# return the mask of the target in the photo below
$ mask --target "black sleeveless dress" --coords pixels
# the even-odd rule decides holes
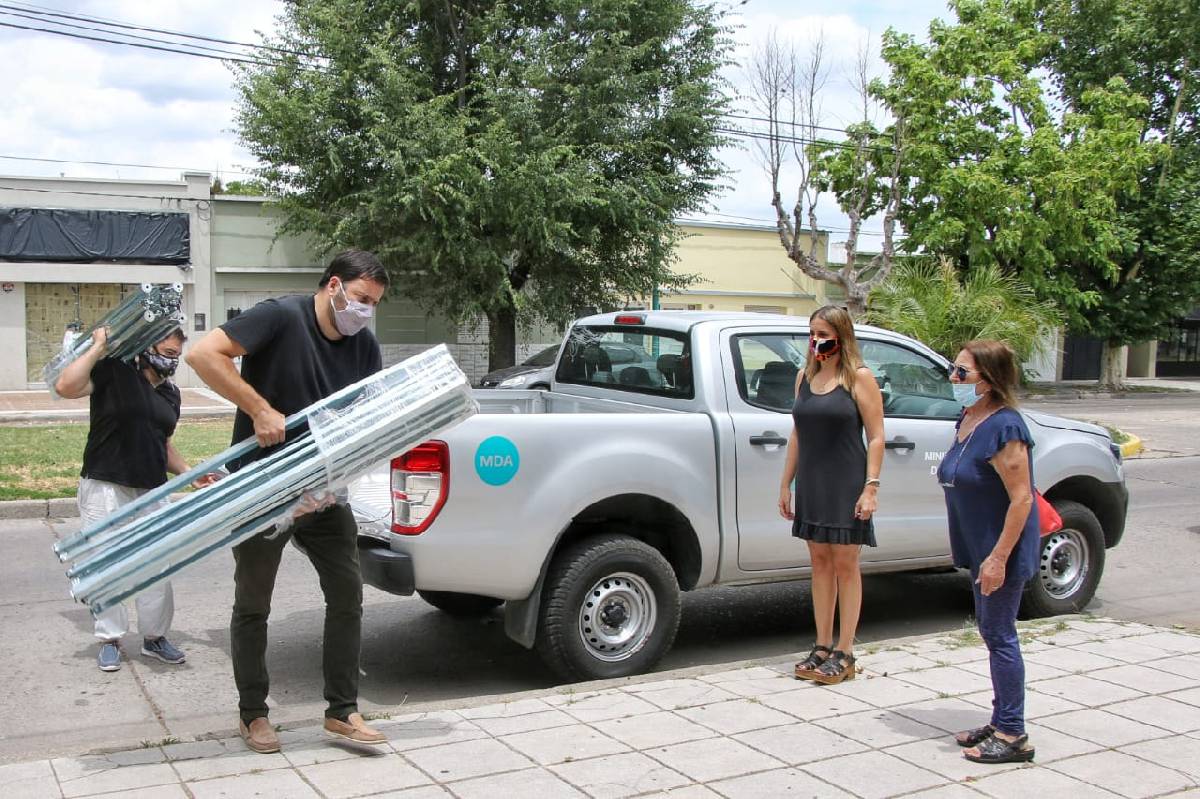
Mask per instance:
[[[863,489],[866,477],[867,461],[862,419],[854,399],[840,384],[827,394],[814,394],[804,378],[792,411],[799,444],[795,496],[793,536],[819,543],[877,546],[872,521],[855,518],[855,505]]]

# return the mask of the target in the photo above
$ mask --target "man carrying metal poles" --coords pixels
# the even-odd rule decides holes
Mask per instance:
[[[333,257],[314,295],[295,295],[265,300],[218,327],[194,345],[186,360],[209,386],[237,405],[233,442],[255,435],[264,455],[286,440],[284,418],[382,369],[380,344],[366,326],[388,287],[388,274],[373,253],[350,249]],[[326,605],[323,645],[324,694],[328,703],[324,727],[328,734],[364,744],[384,744],[386,737],[365,723],[357,707],[362,609],[362,582],[357,549],[357,526],[349,506],[342,500],[328,506],[311,502],[285,530],[267,530],[234,547],[235,595],[231,624],[231,655],[239,697],[240,731],[249,748],[262,754],[279,751],[279,741],[268,718],[269,677],[266,662],[268,620],[276,575],[285,544],[294,537],[317,570]],[[242,357],[240,375],[233,359]]]
[[[186,336],[178,327],[137,357],[134,364],[107,355],[107,328],[94,330],[92,347],[65,367],[53,387],[64,398],[90,397],[90,423],[77,497],[83,527],[101,520],[123,505],[166,482],[166,473],[181,474],[190,469],[171,442],[180,414],[181,400],[179,390],[170,379],[176,369]],[[186,655],[166,639],[174,614],[172,584],[164,581],[136,597],[138,628],[143,637],[142,654],[173,665],[183,664]],[[97,663],[102,672],[121,669],[119,641],[129,629],[128,611],[122,603],[95,616],[94,633],[101,642]]]

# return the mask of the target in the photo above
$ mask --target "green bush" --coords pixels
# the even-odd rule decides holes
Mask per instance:
[[[1003,340],[1012,346],[1021,362],[1036,354],[1044,339],[1043,333],[1062,324],[1064,316],[1051,304],[1038,300],[1029,286],[992,265],[977,268],[962,277],[949,262],[934,263],[928,260],[915,260],[897,264],[887,279],[870,294],[867,322],[916,338],[946,357],[953,359],[966,341],[979,338]]]

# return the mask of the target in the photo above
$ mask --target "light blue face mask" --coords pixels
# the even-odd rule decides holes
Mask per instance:
[[[976,393],[976,384],[952,384],[953,393],[956,401],[960,403],[964,408],[972,406],[980,399],[980,395]]]

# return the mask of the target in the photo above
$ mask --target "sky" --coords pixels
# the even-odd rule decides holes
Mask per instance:
[[[258,31],[270,31],[284,3],[273,0],[0,0],[0,77],[6,87],[0,105],[0,175],[23,175],[174,180],[185,170],[210,171],[226,181],[246,178],[255,161],[237,139],[233,119],[235,100],[230,69],[221,61],[65,37],[4,26],[50,27],[33,12],[60,12],[241,42],[258,42]],[[734,62],[743,66],[771,30],[802,48],[821,31],[830,53],[830,77],[823,101],[823,124],[839,128],[854,119],[854,95],[846,75],[862,43],[869,42],[876,75],[885,68],[877,56],[880,34],[890,27],[922,37],[934,17],[949,17],[944,0],[746,0],[730,20],[736,25]],[[688,217],[735,223],[773,224],[769,180],[746,141],[720,153],[730,172],[726,187],[703,213]],[[834,204],[826,200],[818,208],[819,225],[830,230],[834,248],[847,223]],[[860,251],[878,247],[878,220],[867,221]],[[745,71],[736,65],[725,75],[736,91],[745,90]],[[742,114],[752,111],[746,99],[734,100]],[[162,39],[159,34],[137,30],[137,35]],[[94,31],[75,29],[82,35],[105,36]],[[234,49],[211,41],[207,47]]]

